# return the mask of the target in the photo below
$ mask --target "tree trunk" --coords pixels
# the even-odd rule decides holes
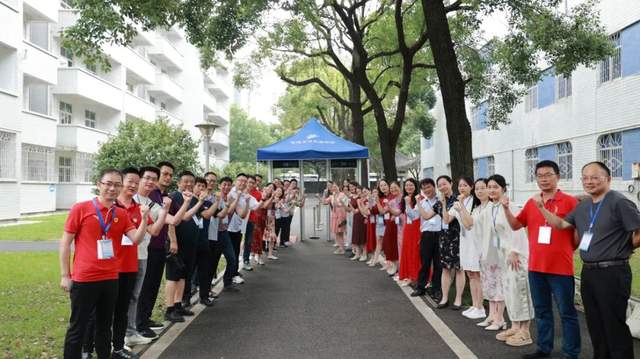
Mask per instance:
[[[350,110],[351,114],[352,133],[353,135],[352,141],[363,146],[365,145],[364,136],[364,118],[361,89],[359,84],[354,81],[349,81]],[[362,161],[361,172],[360,176],[361,180],[361,185],[367,185],[368,181],[368,170],[366,161]]]
[[[449,143],[449,149],[452,177],[456,179],[462,176],[473,176],[472,134],[470,125],[466,115],[465,104],[465,84],[458,66],[457,58],[451,36],[443,0],[422,0],[424,17],[429,35],[429,42],[439,80],[446,120],[446,125]]]

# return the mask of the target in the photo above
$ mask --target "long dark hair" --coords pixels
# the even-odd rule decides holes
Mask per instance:
[[[390,183],[385,179],[380,179],[377,183],[377,188],[376,188],[378,192],[378,198],[382,199],[386,197],[386,195],[380,188],[380,183],[385,182],[389,187]]]
[[[410,204],[413,208],[414,205],[415,207],[417,194],[419,193],[418,181],[412,178],[410,178],[405,180],[403,187],[403,200],[401,202],[401,210],[404,214],[406,210],[406,203],[405,205],[404,197],[409,196],[410,196]],[[409,181],[410,182],[414,185],[414,191],[412,195],[409,195],[406,190],[406,185]]]
[[[460,181],[464,181],[471,189],[470,193],[473,199],[472,202],[472,210],[476,207],[480,205],[481,202],[475,194],[475,183],[471,177],[465,176],[463,176],[458,179],[458,184]]]

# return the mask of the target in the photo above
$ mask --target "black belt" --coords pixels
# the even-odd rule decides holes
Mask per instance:
[[[605,268],[617,266],[621,266],[628,265],[628,259],[623,260],[604,261],[598,262],[587,262],[583,263],[583,268],[590,269]]]

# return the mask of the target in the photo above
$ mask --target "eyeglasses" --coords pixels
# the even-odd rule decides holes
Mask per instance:
[[[545,174],[540,174],[536,175],[536,178],[539,179],[544,179],[551,178],[557,175],[556,173],[543,173]]]
[[[103,182],[98,182],[101,184],[109,188],[114,187],[112,188],[119,189],[123,187],[122,183]]]
[[[159,179],[157,177],[145,176],[143,176],[142,179],[149,181],[155,182]]]
[[[608,176],[582,176],[581,179],[582,182],[590,182],[588,181],[595,182],[599,182],[608,178]]]

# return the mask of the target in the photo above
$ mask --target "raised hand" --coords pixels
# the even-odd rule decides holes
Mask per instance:
[[[204,201],[206,199],[207,195],[207,193],[203,191],[202,191],[198,197],[199,202],[200,201]]]
[[[141,205],[140,206],[140,211],[142,215],[143,218],[145,218],[147,214],[148,214],[150,209],[148,205],[143,204]]]
[[[460,194],[457,198],[457,201],[462,202],[463,202],[466,197],[464,194]]]
[[[453,207],[456,211],[460,212],[462,210],[462,206],[463,207],[461,202],[459,201],[455,202],[454,201]]]
[[[508,196],[506,195],[502,195],[500,199],[500,202],[504,208],[508,208],[510,204],[510,200]]]
[[[192,192],[184,191],[183,193],[182,191],[182,196],[185,202],[188,201],[190,201],[193,196],[193,194]]]

